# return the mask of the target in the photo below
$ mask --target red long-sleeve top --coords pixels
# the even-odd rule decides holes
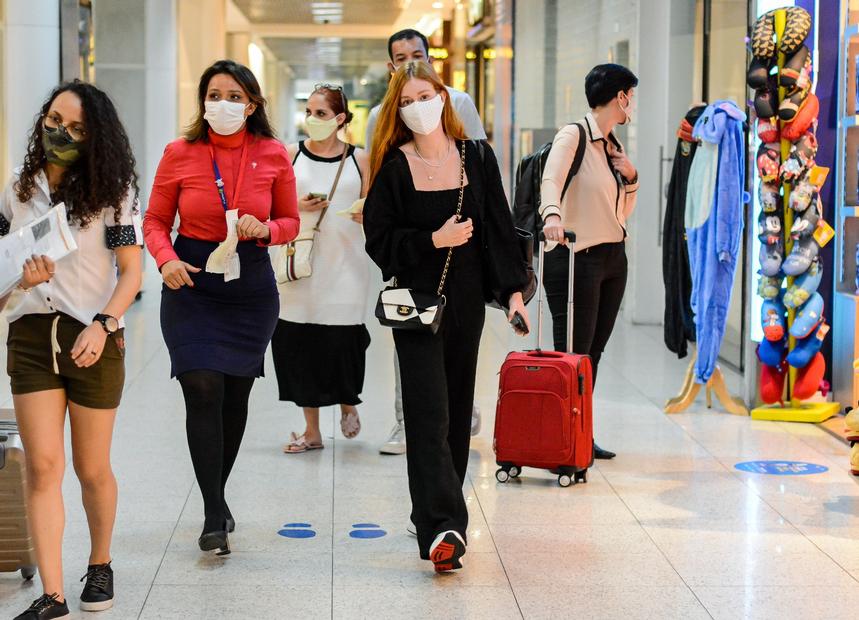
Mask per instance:
[[[224,210],[215,183],[209,144],[213,146],[230,209],[238,208],[240,217],[248,213],[268,225],[272,236],[266,245],[279,245],[293,240],[298,235],[300,223],[297,202],[295,175],[285,147],[276,139],[248,136],[245,169],[236,204],[232,204],[246,131],[242,130],[230,136],[223,136],[209,131],[209,143],[201,141],[191,142],[181,138],[168,144],[157,170],[143,224],[145,243],[159,268],[167,261],[179,259],[173,248],[171,237],[177,211],[180,217],[179,234],[193,239],[218,242],[224,241],[227,234]]]

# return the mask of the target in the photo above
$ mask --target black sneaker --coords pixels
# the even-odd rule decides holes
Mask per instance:
[[[113,584],[113,572],[110,563],[96,565],[90,565],[87,572],[80,581],[87,580],[82,592],[80,606],[81,610],[93,612],[107,610],[113,606],[114,591]]]
[[[59,603],[57,594],[45,594],[33,602],[31,606],[24,612],[20,615],[16,616],[14,620],[50,620],[70,617],[69,610],[66,602]]]
[[[429,559],[433,562],[436,573],[446,572],[462,568],[462,558],[466,551],[466,545],[461,535],[457,531],[449,530],[439,534],[433,542],[430,548]]]

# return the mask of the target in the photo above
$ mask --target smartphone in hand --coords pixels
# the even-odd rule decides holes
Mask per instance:
[[[326,194],[328,193],[314,193],[313,192],[309,193],[309,195],[312,199],[321,200],[326,200],[328,195]]]
[[[523,317],[519,312],[515,312],[513,317],[510,323],[514,330],[518,333],[525,335],[529,335],[529,330],[527,325]]]

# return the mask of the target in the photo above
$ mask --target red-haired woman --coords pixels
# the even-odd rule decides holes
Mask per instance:
[[[227,60],[217,62],[205,71],[198,87],[198,117],[183,137],[168,145],[158,168],[144,222],[145,241],[164,278],[160,321],[172,364],[171,376],[179,378],[186,404],[186,429],[192,462],[204,502],[205,522],[198,546],[205,551],[229,552],[227,535],[236,525],[224,499],[224,490],[242,440],[248,413],[248,399],[255,378],[263,376],[264,355],[275,329],[279,308],[278,295],[267,246],[290,242],[297,234],[299,225],[295,179],[286,149],[275,137],[265,113],[265,102],[256,79],[248,67]],[[181,221],[175,242],[170,240],[177,210]]]
[[[349,214],[352,204],[364,196],[368,164],[366,152],[340,140],[337,133],[352,120],[347,99],[341,87],[324,84],[315,87],[306,104],[306,128],[310,139],[287,147],[296,174],[302,237],[317,229],[312,254],[312,273],[311,277],[280,283],[281,306],[280,319],[271,345],[281,400],[292,402],[303,408],[306,426],[302,434],[293,433],[290,441],[284,448],[285,453],[299,453],[323,448],[318,408],[339,405],[341,410],[340,430],[348,440],[358,435],[361,427],[356,405],[360,403],[365,371],[365,353],[371,339],[364,324],[369,284],[369,266],[363,248],[362,213]]]
[[[467,141],[443,83],[426,63],[408,61],[394,75],[381,109],[371,152],[370,189],[366,200],[364,225],[367,251],[382,270],[385,279],[397,278],[397,285],[435,295],[450,248],[454,248],[443,291],[448,301],[439,332],[393,330],[402,379],[410,493],[421,558],[433,560],[436,572],[461,568],[460,559],[465,552],[468,513],[462,491],[467,466],[478,348],[484,322],[484,306],[489,291],[507,301],[510,319],[517,312],[528,322],[521,292],[529,281],[516,244],[514,228],[495,157],[490,147]],[[461,217],[455,215],[461,199]]]

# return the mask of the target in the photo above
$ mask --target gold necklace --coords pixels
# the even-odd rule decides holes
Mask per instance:
[[[452,151],[451,146],[451,141],[448,139],[448,146],[446,154],[442,160],[438,163],[434,164],[426,160],[421,154],[416,141],[414,146],[416,154],[425,165],[430,168],[441,168],[449,159]],[[433,181],[435,173],[426,173],[428,181]]]

